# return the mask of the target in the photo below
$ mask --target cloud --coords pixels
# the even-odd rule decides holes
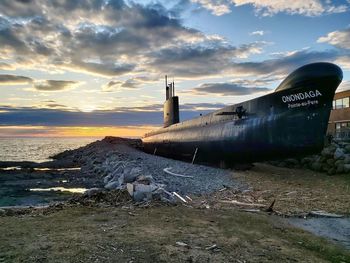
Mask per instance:
[[[259,74],[263,76],[271,74],[285,74],[297,66],[318,60],[335,61],[340,55],[326,51],[313,54],[308,51],[297,52],[292,55],[256,62],[246,61],[253,55],[263,53],[266,46],[271,44],[263,41],[249,43],[239,46],[232,45],[223,37],[205,34],[198,30],[184,26],[177,12],[178,8],[168,9],[159,4],[142,5],[131,1],[80,0],[74,1],[63,0],[57,1],[32,0],[28,2],[4,0],[0,2],[0,58],[0,67],[8,67],[7,61],[11,61],[11,67],[22,70],[33,69],[64,72],[68,71],[81,72],[85,74],[102,76],[112,81],[102,87],[102,91],[113,91],[123,88],[137,89],[145,83],[134,76],[151,76],[157,79],[165,73],[184,79],[190,79],[206,77],[214,77],[225,74],[239,77]],[[291,2],[280,1],[216,0],[198,0],[197,4],[230,5],[251,5],[262,12],[284,12],[305,14],[306,5],[310,13],[317,7],[316,0],[297,1]],[[331,3],[319,4],[321,9],[326,10]],[[261,35],[263,31],[255,31],[253,35]]]
[[[337,92],[346,91],[346,90],[350,90],[350,81],[343,81],[339,86],[337,89]]]
[[[263,78],[276,77],[279,79],[290,73],[299,67],[309,63],[324,61],[325,62],[337,62],[340,58],[344,63],[349,60],[348,56],[341,53],[336,50],[314,51],[307,49],[281,54],[276,58],[268,59],[259,62],[241,61],[232,60],[245,49],[232,49],[224,47],[218,48],[219,47],[211,48],[196,49],[189,47],[181,48],[169,50],[163,50],[161,54],[155,55],[157,57],[150,66],[155,68],[162,67],[164,72],[169,72],[169,74],[188,78],[195,78],[205,76],[216,76],[220,75],[233,76],[240,78],[246,77]],[[251,52],[254,52],[255,47],[253,46]]]
[[[350,54],[348,55],[339,56],[335,61],[335,63],[341,66],[343,70],[350,70]]]
[[[92,0],[84,1],[70,1],[66,0],[56,1],[33,0],[29,2],[22,2],[5,0],[0,2],[0,44],[15,62],[16,68],[21,68],[48,65],[53,68],[75,71],[103,76],[119,76],[140,70],[147,71],[143,68],[139,69],[138,65],[151,60],[150,56],[154,51],[175,46],[222,43],[225,41],[214,36],[206,35],[199,31],[183,26],[181,20],[177,18],[174,9],[167,10],[159,4],[142,5],[130,2],[126,4],[123,0],[115,1]]]
[[[70,1],[66,0],[56,1],[33,0],[27,3],[5,0],[0,2],[0,43],[2,47],[0,51],[0,57],[7,57],[13,61],[12,66],[18,69],[37,69],[55,71],[74,71],[106,77],[121,77],[127,75],[151,74],[159,76],[165,72],[181,77],[195,77],[211,75],[219,72],[235,58],[241,59],[256,54],[262,53],[266,42],[255,42],[236,47],[230,44],[222,37],[215,35],[209,35],[197,30],[184,26],[175,9],[168,10],[159,4],[143,5],[131,2],[95,0],[81,1]],[[174,56],[180,56],[174,60],[182,61],[186,55],[192,56],[193,73],[177,68],[174,72],[169,64],[165,69],[163,62],[170,64]],[[212,66],[203,71],[201,64],[214,58]],[[216,69],[221,60],[223,65]],[[208,60],[204,60],[208,54]]]
[[[301,49],[303,50],[293,52],[284,56],[272,59],[268,59],[260,62],[251,62],[233,63],[231,66],[231,70],[236,76],[243,77],[251,76],[254,77],[259,76],[259,78],[270,76],[281,78],[285,78],[287,74],[291,73],[293,71],[299,67],[309,63],[320,62],[320,61],[327,62],[333,62],[344,56],[336,50],[316,51],[310,51],[306,49]]]
[[[125,89],[136,89],[138,88],[138,84],[132,79],[129,79],[125,81],[110,81],[104,85],[102,87],[102,92],[112,92]]]
[[[102,63],[86,62],[78,60],[77,60],[72,64],[62,64],[62,66],[67,68],[73,71],[89,73],[100,76],[117,76],[122,75],[131,71],[134,69],[135,65],[130,64],[126,64],[118,65],[113,63],[101,62]]]
[[[237,96],[250,95],[255,93],[266,92],[270,91],[272,90],[266,88],[246,87],[242,86],[237,83],[207,83],[199,86],[193,89],[193,93],[202,95],[209,94],[214,94],[222,96]]]
[[[0,85],[25,85],[31,83],[33,80],[31,78],[23,76],[12,75],[4,74],[0,75]]]
[[[337,47],[346,49],[350,49],[350,28],[347,28],[347,29],[340,31],[334,31],[329,33],[325,36],[321,37],[316,41],[319,43],[328,43]]]
[[[101,110],[90,112],[83,112],[72,109],[68,109],[45,106],[47,108],[20,107],[0,106],[0,126],[16,126],[21,125],[44,126],[85,126],[89,127],[104,126],[128,126],[161,125],[163,122],[162,104],[152,104],[138,107],[119,107],[112,110]],[[218,103],[193,103],[189,104],[184,104],[180,105],[180,117],[182,121],[196,117],[197,117],[201,114],[205,114],[225,106],[224,104]]]
[[[224,0],[192,0],[193,3],[195,3],[199,4],[209,11],[211,11],[211,13],[217,16],[220,16],[231,12],[230,5],[230,1]]]
[[[218,74],[230,68],[233,64],[233,58],[246,58],[253,54],[258,54],[262,52],[262,48],[268,43],[264,42],[254,42],[254,43],[243,45],[239,47],[233,47],[228,45],[206,46],[197,47],[191,45],[166,49],[154,52],[153,57],[154,57],[153,61],[149,64],[150,68],[155,70],[159,69],[172,75],[191,78],[192,77],[198,77]]]
[[[348,4],[339,5],[335,6],[329,1],[323,2],[319,0],[290,1],[271,0],[193,0],[191,1],[199,4],[208,10],[215,15],[222,15],[231,12],[232,7],[235,6],[252,5],[255,11],[258,15],[267,16],[271,16],[280,13],[295,14],[307,16],[319,16],[324,14],[335,13],[339,13],[346,12],[349,8]]]
[[[266,33],[265,32],[261,30],[259,31],[255,31],[250,33],[249,35],[255,36],[253,35],[262,36]]]
[[[38,91],[50,92],[53,91],[60,91],[72,89],[76,87],[80,82],[74,81],[54,80],[47,80],[43,81],[40,81],[36,82],[33,84],[33,88]]]

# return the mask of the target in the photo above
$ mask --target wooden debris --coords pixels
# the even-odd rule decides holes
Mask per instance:
[[[275,203],[276,200],[274,199],[272,203],[270,205],[265,211],[266,212],[273,212],[273,207]]]
[[[258,213],[262,211],[258,209],[242,209],[242,211],[247,212],[254,213]]]
[[[206,250],[212,250],[218,247],[216,246],[218,245],[214,244],[208,247],[206,247]]]
[[[246,203],[235,200],[220,200],[221,203],[225,203],[237,205],[242,206],[246,206],[265,207],[265,205],[264,204],[252,203]]]
[[[188,249],[189,245],[188,244],[180,241],[178,241],[177,240],[176,245],[182,247],[187,247]]]
[[[191,198],[187,195],[186,194],[185,198],[192,202],[193,201],[192,198]]]
[[[310,211],[309,214],[309,216],[318,217],[336,218],[341,218],[345,216],[338,214],[330,213],[323,211]]]
[[[177,193],[176,192],[172,192],[172,194],[181,200],[182,202],[187,203],[186,199],[185,199]]]

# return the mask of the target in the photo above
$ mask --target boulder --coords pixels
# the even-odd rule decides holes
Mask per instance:
[[[332,158],[328,159],[327,160],[326,162],[329,166],[333,166],[335,162],[336,161]]]
[[[6,216],[6,210],[2,209],[0,209],[0,216]]]
[[[109,190],[116,189],[120,187],[120,185],[118,181],[112,181],[110,182],[103,187],[107,189]]]
[[[140,167],[135,167],[131,168],[130,172],[126,173],[124,173],[124,183],[130,183],[134,182],[137,178],[141,174],[142,170]]]
[[[313,163],[311,165],[311,169],[315,171],[321,171],[322,167],[322,164],[318,162]]]
[[[130,183],[127,183],[126,187],[128,192],[130,195],[131,196],[133,196],[134,192],[134,185]]]
[[[328,158],[332,157],[334,153],[334,152],[331,148],[327,147],[328,148],[324,148],[321,153],[322,156]]]
[[[136,181],[141,184],[149,185],[155,182],[154,181],[154,180],[152,176],[150,175],[142,175],[138,177]]]
[[[327,172],[328,175],[334,175],[336,173],[336,169],[334,168],[329,168]]]
[[[324,156],[320,156],[317,161],[320,161],[318,162],[322,163],[326,162],[327,158]],[[334,156],[332,155],[330,156],[328,157],[330,157]]]
[[[299,161],[296,159],[290,158],[285,160],[288,166],[289,165],[294,166],[299,165]]]
[[[345,145],[344,149],[346,153],[350,153],[350,144],[346,144],[348,145]]]
[[[321,171],[325,172],[329,172],[327,171],[332,167],[328,167],[330,166],[326,164],[322,164]]]
[[[158,188],[156,184],[144,185],[146,184],[135,183],[134,186],[134,191],[137,192],[139,191],[144,192],[152,192],[156,190]]]
[[[345,173],[349,173],[350,171],[350,164],[344,164],[344,171]]]
[[[152,196],[154,191],[158,189],[158,186],[155,184],[146,185],[138,183],[134,183],[133,196],[134,201],[139,202],[144,201],[148,201],[152,200]]]
[[[304,164],[308,164],[314,161],[314,158],[310,157],[306,157],[301,160],[301,164],[306,165]]]
[[[103,191],[103,189],[99,188],[89,188],[91,189],[87,189],[84,194],[84,196],[86,196],[90,197],[98,193]]]
[[[133,199],[135,202],[150,201],[152,200],[152,194],[151,192],[147,192],[137,191],[138,192],[134,192],[133,197]]]
[[[104,184],[107,184],[110,180],[111,182],[112,177],[113,178],[112,174],[107,174],[109,175],[105,176],[103,180]]]
[[[344,160],[336,160],[334,164],[334,165],[338,167],[340,165],[344,165],[345,161],[344,163]]]
[[[339,174],[344,173],[344,165],[343,164],[339,164],[336,168],[336,173]]]
[[[343,159],[345,158],[345,154],[343,149],[341,148],[337,148],[334,153],[334,159],[338,160],[339,159]]]
[[[346,164],[350,164],[350,155],[348,154],[346,154],[344,159],[344,163]]]

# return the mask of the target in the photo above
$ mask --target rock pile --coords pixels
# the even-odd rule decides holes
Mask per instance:
[[[173,203],[175,199],[174,195],[165,190],[165,185],[163,184],[156,183],[154,179],[151,174],[145,174],[140,166],[138,166],[136,161],[121,161],[113,160],[113,157],[107,159],[102,165],[108,173],[103,180],[105,185],[104,188],[110,190],[116,189],[119,190],[126,189],[132,197],[134,201],[138,202],[145,201],[156,200],[160,200]]]
[[[153,200],[159,200],[172,203],[176,201],[186,202],[191,199],[186,195],[209,193],[221,189],[223,185],[231,187],[235,186],[240,187],[240,183],[233,180],[231,171],[219,169],[213,167],[201,166],[165,158],[154,155],[150,155],[138,150],[141,146],[141,140],[111,137],[107,137],[102,140],[90,144],[84,147],[77,149],[63,152],[53,157],[56,162],[68,161],[81,168],[80,172],[84,174],[83,179],[79,184],[89,187],[99,188],[102,191],[118,191],[127,190],[134,200],[138,202]],[[87,184],[85,183],[93,180],[94,184]]]
[[[269,162],[272,164],[280,167],[299,168],[305,168],[320,172],[326,173],[330,175],[339,174],[346,174],[350,173],[350,143],[342,142],[333,142],[325,147],[320,154],[308,156],[303,158],[295,159],[288,159],[277,161]]]

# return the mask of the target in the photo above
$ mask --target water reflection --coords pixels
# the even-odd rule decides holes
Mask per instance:
[[[36,192],[40,192],[57,191],[65,192],[76,193],[83,193],[88,189],[84,188],[74,188],[56,187],[53,187],[49,188],[36,188],[28,189],[31,191]]]

